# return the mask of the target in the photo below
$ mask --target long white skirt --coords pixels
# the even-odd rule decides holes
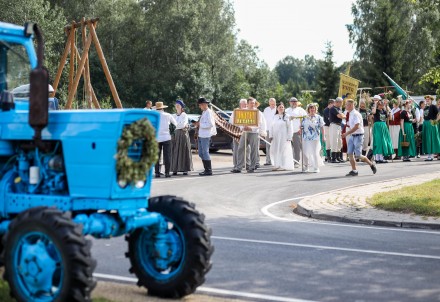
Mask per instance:
[[[310,141],[306,140],[303,140],[303,149],[305,160],[306,158],[305,162],[308,168],[311,168],[315,170],[324,165],[322,158],[320,154],[321,148],[321,144],[319,140],[314,140]]]
[[[400,125],[390,125],[389,128],[389,130],[393,147],[393,149],[398,149],[399,143],[399,137]]]
[[[272,164],[275,168],[289,170],[293,170],[294,168],[293,154],[291,145],[291,141],[277,142],[274,145],[274,140],[272,140],[271,152],[271,156]]]

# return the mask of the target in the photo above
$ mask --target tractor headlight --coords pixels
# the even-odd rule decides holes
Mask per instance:
[[[145,185],[145,181],[137,181],[135,185],[135,187],[139,189],[144,187]]]
[[[124,180],[118,180],[118,184],[121,188],[125,188],[127,186],[127,182]]]

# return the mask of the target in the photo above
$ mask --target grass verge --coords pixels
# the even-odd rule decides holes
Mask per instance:
[[[367,199],[367,202],[374,206],[385,210],[406,213],[413,213],[418,215],[440,217],[440,178],[432,181],[418,185],[405,187],[400,189],[391,191],[378,193]]]
[[[7,282],[2,279],[0,281],[0,301],[3,302],[16,302],[16,300],[10,297],[9,292],[9,286]],[[92,301],[95,302],[112,302],[114,301],[103,298],[98,298],[100,297],[96,298],[93,298]]]

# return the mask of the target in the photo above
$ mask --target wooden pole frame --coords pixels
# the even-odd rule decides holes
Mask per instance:
[[[55,93],[57,91],[63,70],[70,54],[69,66],[70,68],[68,77],[69,81],[68,86],[68,96],[65,109],[71,109],[73,103],[76,95],[80,79],[83,77],[84,85],[84,93],[88,108],[100,109],[101,108],[91,83],[89,59],[89,52],[92,41],[94,44],[113,98],[117,108],[123,108],[123,107],[106,61],[98,38],[96,32],[96,28],[99,18],[87,20],[83,17],[80,22],[71,21],[72,23],[64,28],[67,36],[66,44],[61,58],[53,84]],[[77,29],[81,34],[82,54],[80,54],[76,45],[76,37]],[[76,62],[79,62],[76,67],[75,64]]]
[[[98,38],[96,33],[94,24],[92,23],[90,24],[89,25],[90,31],[92,35],[94,44],[96,49],[102,66],[108,83],[110,87],[113,98],[118,108],[122,108],[122,105],[111,75],[107,64]]]

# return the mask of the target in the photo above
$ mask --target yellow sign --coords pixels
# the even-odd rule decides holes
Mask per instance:
[[[338,96],[343,98],[347,97],[355,99],[357,91],[360,81],[347,75],[341,73],[340,76],[340,83]]]
[[[233,124],[237,126],[258,126],[258,121],[259,111],[255,109],[235,109],[234,112],[234,119]]]

